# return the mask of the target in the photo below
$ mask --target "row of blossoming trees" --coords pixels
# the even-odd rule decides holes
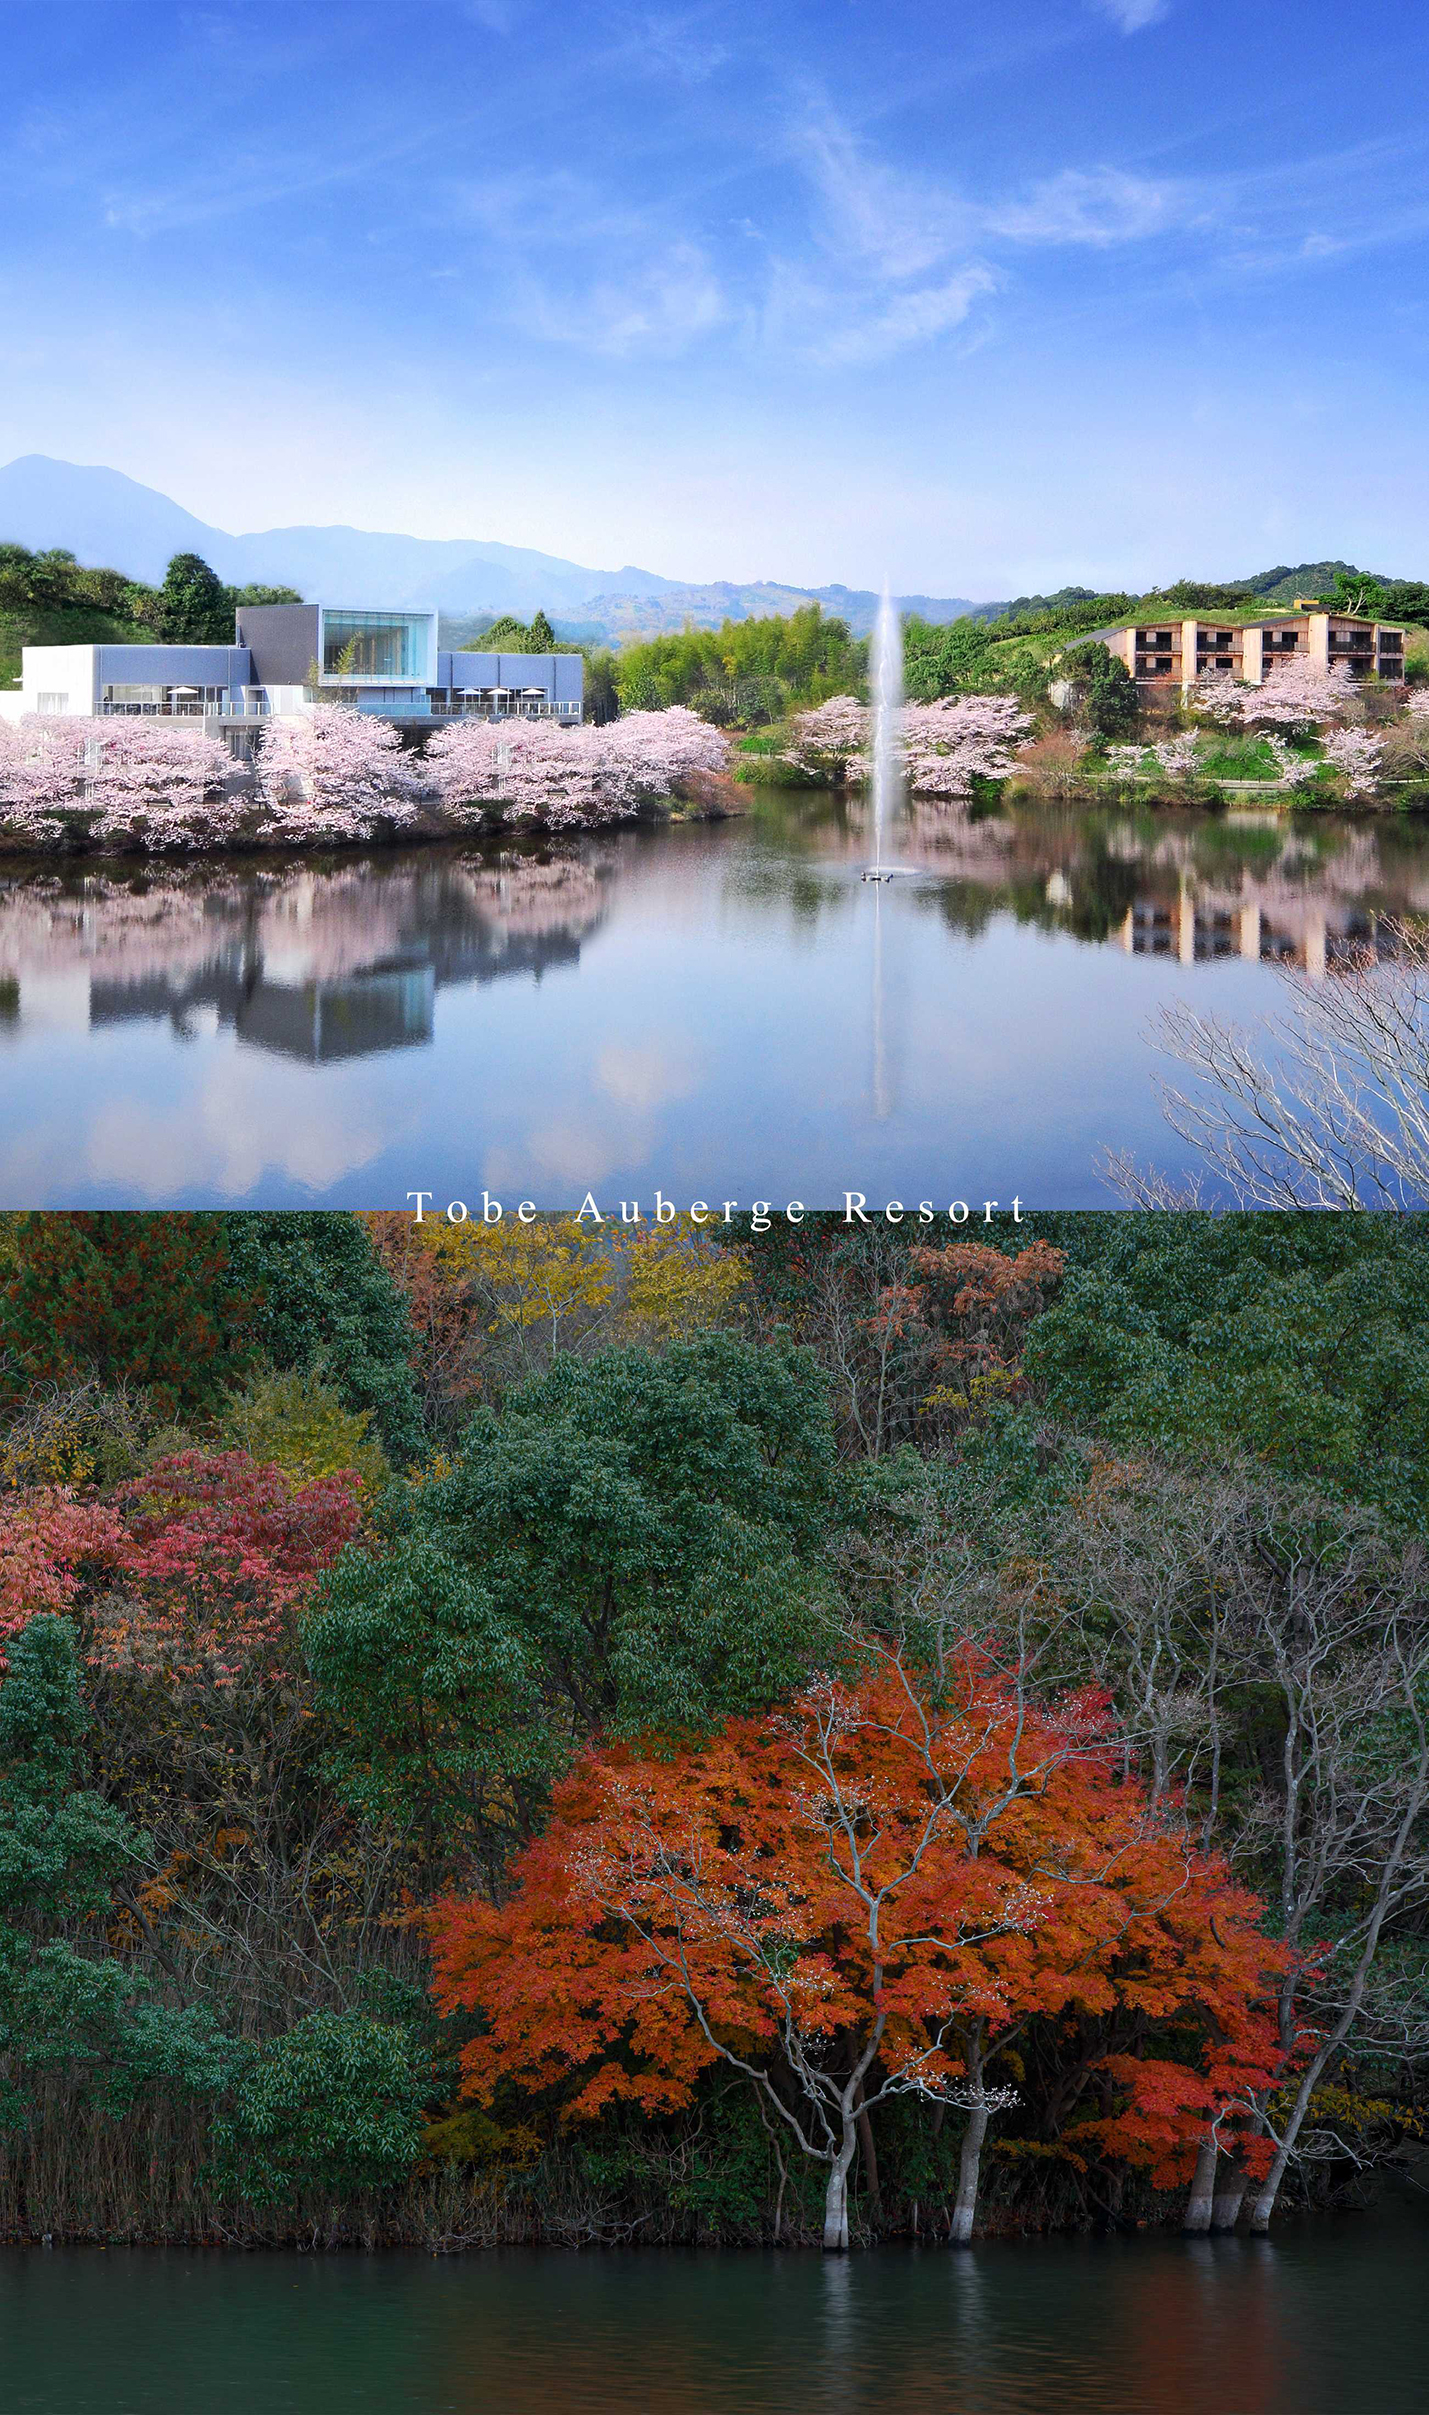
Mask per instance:
[[[1337,791],[1356,801],[1372,798],[1390,777],[1422,778],[1429,769],[1429,688],[1411,689],[1400,712],[1381,726],[1345,725],[1363,700],[1345,665],[1323,669],[1304,657],[1277,663],[1261,686],[1245,686],[1224,671],[1203,674],[1186,699],[1194,720],[1212,731],[1238,728],[1261,737],[1268,758],[1266,776],[1291,789],[1308,786],[1326,768],[1336,777]],[[1014,773],[1033,728],[1032,717],[1006,696],[970,695],[903,707],[898,723],[904,772],[910,793],[933,800],[967,798],[977,781],[1002,782]],[[853,696],[838,696],[793,718],[783,760],[812,779],[841,785],[863,783],[870,777],[872,710]],[[1205,750],[1196,726],[1160,740],[1108,746],[1104,756],[1113,773],[1128,782],[1156,778],[1182,785],[1204,776]],[[1291,740],[1319,736],[1317,754],[1296,751]]]
[[[727,741],[686,707],[631,713],[608,725],[564,729],[546,720],[456,720],[419,752],[407,747],[391,722],[339,706],[318,705],[303,720],[278,723],[263,734],[252,774],[240,768],[216,740],[139,717],[40,718],[0,724],[0,836],[10,847],[52,851],[79,840],[95,849],[185,850],[252,844],[295,846],[344,843],[508,821],[556,831],[593,828],[634,817],[726,767]]]
[[[131,2235],[337,2237],[723,2235],[851,2238],[895,2226],[965,2241],[980,2221],[1139,2219],[1269,2223],[1283,2178],[1395,2124],[1346,2061],[1372,2010],[1375,2066],[1429,2058],[1414,2000],[1418,1929],[1429,1892],[1429,1639],[1422,1561],[1399,1530],[1422,1494],[1423,1284],[1378,1235],[1278,1240],[1277,1251],[1349,1254],[1365,1321],[1401,1310],[1367,1375],[1372,1421],[1347,1428],[1344,1283],[1318,1278],[1296,1295],[1298,1354],[1274,1346],[1275,1316],[1228,1325],[1215,1276],[1212,1404],[1247,1427],[1255,1460],[1159,1457],[1187,1411],[1157,1305],[1184,1321],[1196,1269],[1147,1266],[1136,1303],[1044,1241],[908,1249],[808,1232],[769,1256],[676,1228],[324,1218],[82,1217],[0,1227],[0,1816],[0,2227]],[[1281,1488],[1265,1461],[1331,1432],[1336,1468],[1388,1481],[1385,1512]],[[1201,1240],[1253,1301],[1253,1233]],[[1317,1315],[1334,1396],[1313,1390]],[[1119,1428],[1140,1383],[1148,1427]]]
[[[973,695],[903,706],[897,720],[903,770],[910,792],[920,796],[958,798],[969,796],[976,780],[1002,781],[1015,769],[1016,750],[1031,732],[1033,719],[1010,697]],[[794,717],[783,760],[815,779],[846,783],[864,782],[871,776],[872,709],[852,696],[839,696]]]

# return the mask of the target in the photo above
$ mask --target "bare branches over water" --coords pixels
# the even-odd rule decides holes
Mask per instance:
[[[1416,1209],[1429,1205],[1429,930],[1403,921],[1388,927],[1392,956],[1360,950],[1318,982],[1295,970],[1280,973],[1289,1002],[1254,1035],[1181,1002],[1163,1009],[1152,1028],[1153,1041],[1194,1079],[1196,1089],[1161,1083],[1166,1119],[1197,1151],[1236,1205],[1245,1208]],[[1175,1188],[1156,1172],[1109,1153],[1103,1162],[1108,1182],[1132,1205],[1160,1208],[1204,1204],[1196,1189]]]

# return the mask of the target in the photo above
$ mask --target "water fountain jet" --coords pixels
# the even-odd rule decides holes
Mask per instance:
[[[863,872],[864,881],[886,882],[894,878],[894,870],[883,864],[884,841],[901,785],[901,717],[903,702],[903,649],[900,619],[885,581],[873,635],[871,658],[873,721],[872,755],[875,856],[873,865]]]

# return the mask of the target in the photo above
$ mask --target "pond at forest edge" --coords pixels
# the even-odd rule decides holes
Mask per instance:
[[[402,1206],[409,1190],[555,1206],[665,1196],[837,1204],[848,1187],[876,1199],[1020,1198],[1032,1206],[1109,1206],[1097,1159],[1108,1144],[1179,1174],[1192,1163],[1161,1117],[1147,1027],[1156,1008],[1178,997],[1247,1023],[1279,1004],[1279,963],[1321,974],[1349,946],[1383,945],[1387,918],[1429,910],[1429,821],[1022,805],[918,808],[892,834],[907,876],[882,889],[861,882],[869,841],[857,808],[798,792],[766,792],[743,821],[637,830],[547,849],[446,846],[303,863],[248,858],[199,865],[5,866],[0,877],[0,1204]]]
[[[235,2255],[92,2249],[0,2251],[0,2357],[7,2415],[367,2415],[782,2415],[794,2407],[872,2415],[1218,2415],[1418,2415],[1429,2361],[1429,2307],[1422,2284],[1429,2224],[1423,2211],[1391,2204],[1372,2214],[1288,2221],[1267,2241],[1143,2237],[987,2243],[970,2251],[881,2249],[838,2260],[766,2252],[508,2251],[472,2257]]]

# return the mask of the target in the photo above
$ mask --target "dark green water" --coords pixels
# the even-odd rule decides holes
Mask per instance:
[[[990,2244],[965,2255],[890,2249],[827,2265],[814,2255],[513,2252],[460,2259],[190,2255],[114,2250],[0,2253],[0,2408],[13,2415],[448,2415],[773,2415],[796,2409],[892,2415],[1411,2415],[1429,2405],[1429,2218],[1394,2208],[1380,2215],[1287,2226],[1270,2243],[1143,2238]]]

